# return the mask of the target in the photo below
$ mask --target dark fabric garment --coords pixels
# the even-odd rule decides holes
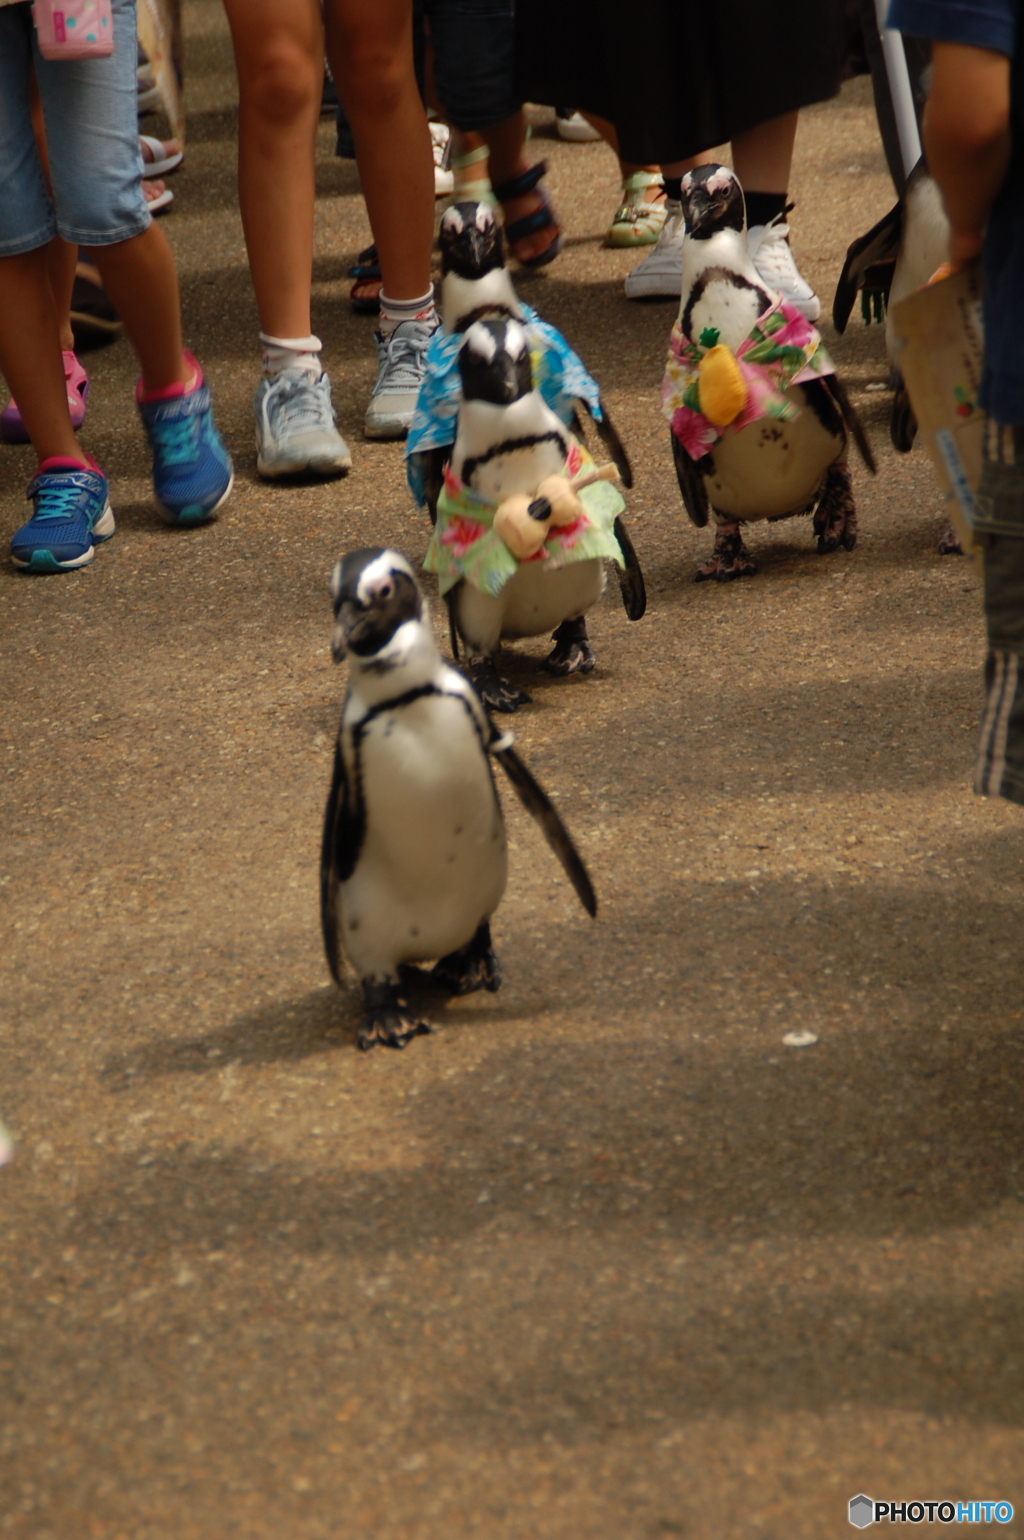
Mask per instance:
[[[845,0],[631,0],[516,0],[516,91],[523,99],[544,103],[568,101],[615,123],[624,159],[642,164],[674,162],[711,148],[774,117],[835,95],[842,79],[846,39]]]
[[[1000,424],[1024,424],[1024,46],[1024,0],[893,0],[889,18],[892,26],[938,41],[960,43],[1004,53],[1011,59],[1011,125],[1013,148],[1010,168],[989,220],[983,255],[984,276],[985,362],[980,397],[981,404]]]

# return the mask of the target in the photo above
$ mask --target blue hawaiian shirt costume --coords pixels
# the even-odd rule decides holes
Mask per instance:
[[[438,330],[430,342],[426,358],[426,370],[405,447],[407,480],[416,504],[423,507],[425,498],[421,467],[411,456],[430,449],[452,445],[456,437],[457,415],[462,395],[457,359],[465,335]],[[529,306],[522,304],[522,320],[529,342],[534,385],[547,404],[567,426],[572,422],[577,400],[584,400],[596,422],[602,419],[599,388],[583,363],[556,329],[541,319]]]

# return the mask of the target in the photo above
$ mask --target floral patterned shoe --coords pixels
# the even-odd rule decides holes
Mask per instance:
[[[611,247],[635,247],[656,243],[665,222],[666,212],[664,200],[652,202],[643,197],[650,189],[663,187],[663,179],[660,173],[642,170],[623,179],[623,200],[615,214],[607,235],[607,245]]]

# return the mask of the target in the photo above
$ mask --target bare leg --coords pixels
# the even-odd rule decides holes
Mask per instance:
[[[55,237],[47,248],[47,271],[55,309],[59,323],[62,349],[70,351],[75,347],[70,317],[71,300],[74,282],[78,248],[65,242],[59,237]]]
[[[86,463],[71,426],[61,352],[60,322],[55,306],[48,267],[48,246],[21,255],[0,259],[0,366],[40,461],[57,455]]]
[[[763,123],[733,139],[732,146],[734,169],[744,191],[784,194],[788,188],[799,113],[794,111]]]
[[[183,357],[178,282],[172,253],[162,230],[153,223],[145,232],[126,241],[91,249],[91,256],[102,276],[104,288],[119,313],[142,369],[144,391],[150,392],[190,381],[191,371]]]
[[[526,124],[524,114],[521,110],[512,117],[483,131],[489,150],[490,177],[493,186],[497,187],[528,169],[523,153]],[[552,225],[522,237],[516,243],[516,255],[519,260],[529,260],[541,254],[558,239],[557,225]],[[507,200],[502,204],[504,223],[509,225],[543,207],[544,200],[538,190],[534,190],[521,197]]]
[[[382,272],[383,290],[394,301],[415,299],[429,291],[434,212],[433,157],[426,116],[415,80],[412,49],[412,7],[408,0],[377,0],[370,6],[363,0],[326,0],[327,41],[332,70],[355,139],[360,176]]]
[[[224,0],[232,33],[239,83],[239,200],[250,268],[263,332],[275,337],[296,338],[309,336],[315,183],[314,154],[323,78],[323,28],[318,0]]]

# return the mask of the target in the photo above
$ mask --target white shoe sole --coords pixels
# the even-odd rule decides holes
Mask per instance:
[[[572,124],[571,120],[557,119],[557,131],[560,138],[568,142],[596,142],[602,138],[601,134],[588,123],[584,122],[583,126]]]
[[[681,296],[682,276],[674,279],[671,275],[643,274],[638,277],[634,272],[626,276],[624,283],[625,294],[628,299],[650,299],[659,298],[679,300]]]
[[[256,463],[257,473],[264,479],[275,479],[301,475],[311,475],[329,477],[347,473],[352,467],[351,455],[329,457],[306,456],[287,461],[277,460],[265,460],[257,444],[257,458]]]
[[[112,508],[108,499],[103,513],[92,529],[93,544],[79,557],[57,564],[61,570],[76,570],[88,564],[93,560],[96,543],[102,543],[111,537],[116,531],[116,524]],[[11,560],[13,565],[19,568],[28,569],[32,562],[25,562],[12,555]]]

